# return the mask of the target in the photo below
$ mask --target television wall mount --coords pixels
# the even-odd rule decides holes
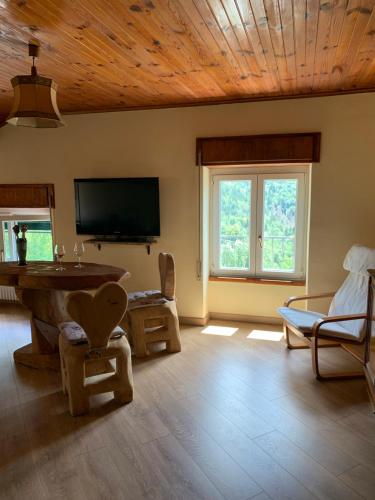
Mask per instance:
[[[99,252],[101,250],[103,245],[109,244],[128,245],[145,246],[148,255],[152,254],[151,253],[151,246],[157,243],[157,239],[138,240],[136,241],[124,240],[117,238],[94,238],[85,240],[85,242],[83,243],[95,245]]]

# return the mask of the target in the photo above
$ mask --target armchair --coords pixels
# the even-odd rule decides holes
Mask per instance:
[[[344,260],[343,266],[349,273],[344,282],[338,291],[319,294],[304,295],[299,297],[290,297],[278,311],[283,319],[284,334],[288,349],[311,348],[313,370],[317,379],[351,378],[364,376],[363,370],[357,372],[337,373],[322,373],[319,366],[319,347],[335,347],[340,346],[352,355],[363,365],[365,360],[366,314],[369,275],[367,269],[375,267],[375,250],[359,245],[354,245],[347,254]],[[327,317],[319,312],[301,310],[289,306],[293,303],[302,300],[309,300],[333,296]],[[306,345],[294,345],[291,341],[290,333],[293,333],[303,340]],[[362,346],[359,356],[353,349],[353,345]]]

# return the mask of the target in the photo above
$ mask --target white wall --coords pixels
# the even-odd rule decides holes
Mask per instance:
[[[86,260],[122,265],[133,273],[128,289],[158,287],[157,254],[161,250],[174,252],[177,264],[179,309],[182,316],[203,317],[207,306],[211,311],[274,316],[276,307],[286,295],[298,293],[298,288],[261,285],[210,283],[208,287],[208,305],[205,307],[205,284],[195,278],[199,244],[198,233],[198,171],[195,165],[195,137],[205,136],[317,131],[322,131],[322,162],[312,168],[311,229],[309,256],[309,290],[334,289],[344,276],[341,263],[346,252],[353,242],[375,246],[373,190],[375,185],[375,169],[373,163],[375,147],[375,94],[360,94],[346,96],[174,109],[65,116],[68,125],[65,129],[47,130],[19,129],[7,126],[0,129],[0,183],[50,182],[55,184],[56,198],[56,234],[58,239],[66,244],[71,258],[75,238],[73,177],[128,176],[160,176],[162,238],[149,258],[142,247],[120,246],[106,246],[100,253],[93,247],[88,249]]]

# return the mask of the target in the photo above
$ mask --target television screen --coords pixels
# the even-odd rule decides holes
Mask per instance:
[[[100,236],[110,235],[136,238],[160,236],[159,191],[159,179],[154,177],[148,178],[111,178],[89,179],[75,179],[76,227],[77,234],[84,234]]]

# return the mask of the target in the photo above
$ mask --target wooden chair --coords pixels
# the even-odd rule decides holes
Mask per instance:
[[[133,384],[130,346],[121,328],[116,328],[125,313],[128,301],[126,292],[119,284],[110,282],[103,285],[96,291],[95,295],[80,291],[69,294],[67,298],[67,312],[74,321],[64,322],[59,325],[60,333],[59,341],[63,392],[68,393],[70,412],[74,416],[89,412],[89,396],[96,394],[113,391],[115,400],[122,404],[132,401],[133,397]],[[95,373],[95,368],[98,364],[110,366],[111,375],[99,381],[91,382],[87,377],[91,371]],[[116,369],[114,375],[112,366],[108,361],[116,359]]]
[[[173,256],[167,253],[159,253],[159,270],[160,274],[161,290],[153,290],[129,293],[129,306],[123,326],[128,332],[130,338],[133,345],[136,357],[146,357],[149,353],[147,344],[165,340],[167,353],[181,352],[180,332],[178,316],[176,307],[175,292],[175,266]]]
[[[328,379],[360,377],[364,376],[363,370],[358,372],[338,373],[328,373],[322,374],[319,367],[318,347],[335,347],[340,346],[357,359],[363,365],[365,358],[365,348],[368,286],[369,277],[367,269],[375,267],[375,249],[355,245],[350,249],[345,258],[343,266],[349,273],[339,290],[335,292],[300,296],[288,298],[284,307],[277,309],[283,318],[284,334],[287,345],[289,349],[311,348],[313,370],[317,379]],[[296,301],[316,299],[325,297],[333,297],[327,317],[320,313],[293,308],[289,306]],[[289,333],[293,333],[303,340],[306,345],[293,345]]]

